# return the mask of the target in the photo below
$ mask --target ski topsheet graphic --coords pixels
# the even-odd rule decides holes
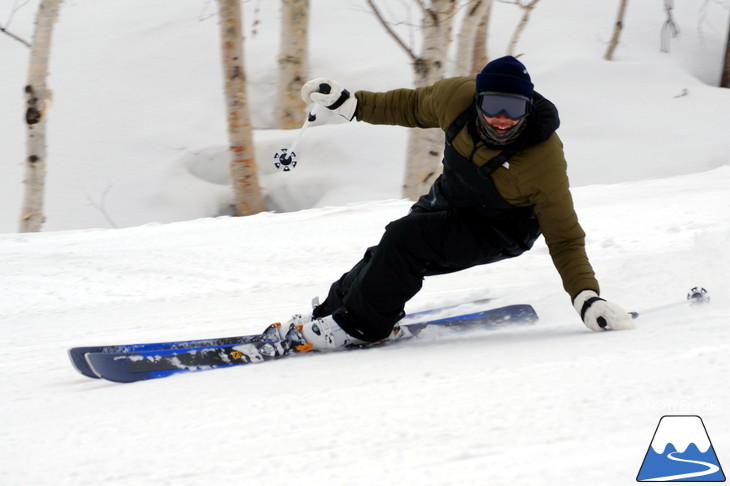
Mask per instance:
[[[658,482],[683,482],[687,481],[696,482],[722,482],[726,480],[724,473],[715,452],[704,424],[699,416],[692,415],[684,416],[672,416],[663,416],[660,420],[637,477],[637,481]]]
[[[199,371],[254,363],[287,357],[302,352],[296,334],[282,338],[276,325],[271,325],[261,334],[197,340],[103,346],[77,347],[69,349],[69,356],[74,366],[80,373],[92,378],[104,378],[111,381],[130,382],[165,377],[176,373]],[[521,323],[531,323],[539,319],[531,305],[518,304],[441,318],[435,315],[448,308],[425,311],[407,316],[400,322],[400,332],[397,340],[420,336],[424,332],[429,335],[429,330],[446,329],[462,330],[480,328],[486,329]],[[384,341],[372,345],[384,345]]]

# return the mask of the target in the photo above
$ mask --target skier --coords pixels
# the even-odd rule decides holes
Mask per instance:
[[[476,77],[458,77],[441,80],[427,87],[379,92],[358,91],[353,96],[332,79],[318,78],[305,83],[301,91],[305,103],[318,103],[350,121],[354,119],[370,123],[426,128],[439,127],[445,132],[444,169],[427,194],[421,197],[406,216],[389,224],[378,246],[368,248],[362,260],[332,285],[327,298],[310,313],[296,315],[279,331],[284,334],[298,328],[310,348],[324,350],[386,339],[398,331],[396,324],[404,315],[404,304],[421,289],[424,276],[448,273],[517,256],[530,249],[540,234],[544,235],[552,260],[562,279],[563,285],[585,325],[593,331],[633,329],[632,317],[620,307],[599,297],[599,286],[585,251],[585,234],[579,224],[570,192],[562,143],[555,132],[559,125],[558,111],[553,104],[537,92],[523,63],[508,55],[488,63]]]

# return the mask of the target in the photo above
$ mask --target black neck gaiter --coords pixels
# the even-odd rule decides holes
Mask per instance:
[[[503,146],[508,145],[515,141],[523,132],[527,125],[526,118],[523,118],[516,126],[504,133],[499,133],[492,127],[488,124],[482,115],[478,113],[477,116],[477,128],[480,136],[487,145],[498,146]]]

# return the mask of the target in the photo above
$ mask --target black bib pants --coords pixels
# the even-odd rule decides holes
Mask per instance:
[[[443,163],[444,171],[434,183],[429,192],[415,203],[408,215],[388,224],[379,244],[367,249],[363,259],[331,286],[328,296],[314,311],[315,318],[332,314],[335,320],[348,334],[367,341],[375,341],[388,337],[395,323],[404,316],[404,306],[422,287],[424,277],[448,273],[517,256],[530,249],[541,232],[532,208],[510,206],[498,193],[489,175],[511,155],[501,154],[480,169],[470,159],[462,156],[450,145],[453,139],[475,114],[474,109],[470,108],[457,118],[447,131]]]

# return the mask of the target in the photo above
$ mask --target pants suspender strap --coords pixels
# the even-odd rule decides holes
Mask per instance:
[[[512,149],[503,151],[488,161],[486,164],[479,168],[479,172],[482,177],[488,177],[499,167],[508,163],[508,160],[521,150],[521,148],[514,148]],[[464,127],[470,119],[476,116],[476,111],[474,106],[470,106],[455,119],[446,131],[446,141],[450,146],[453,140]],[[473,155],[476,150],[476,143],[475,148],[468,160],[472,160]]]

